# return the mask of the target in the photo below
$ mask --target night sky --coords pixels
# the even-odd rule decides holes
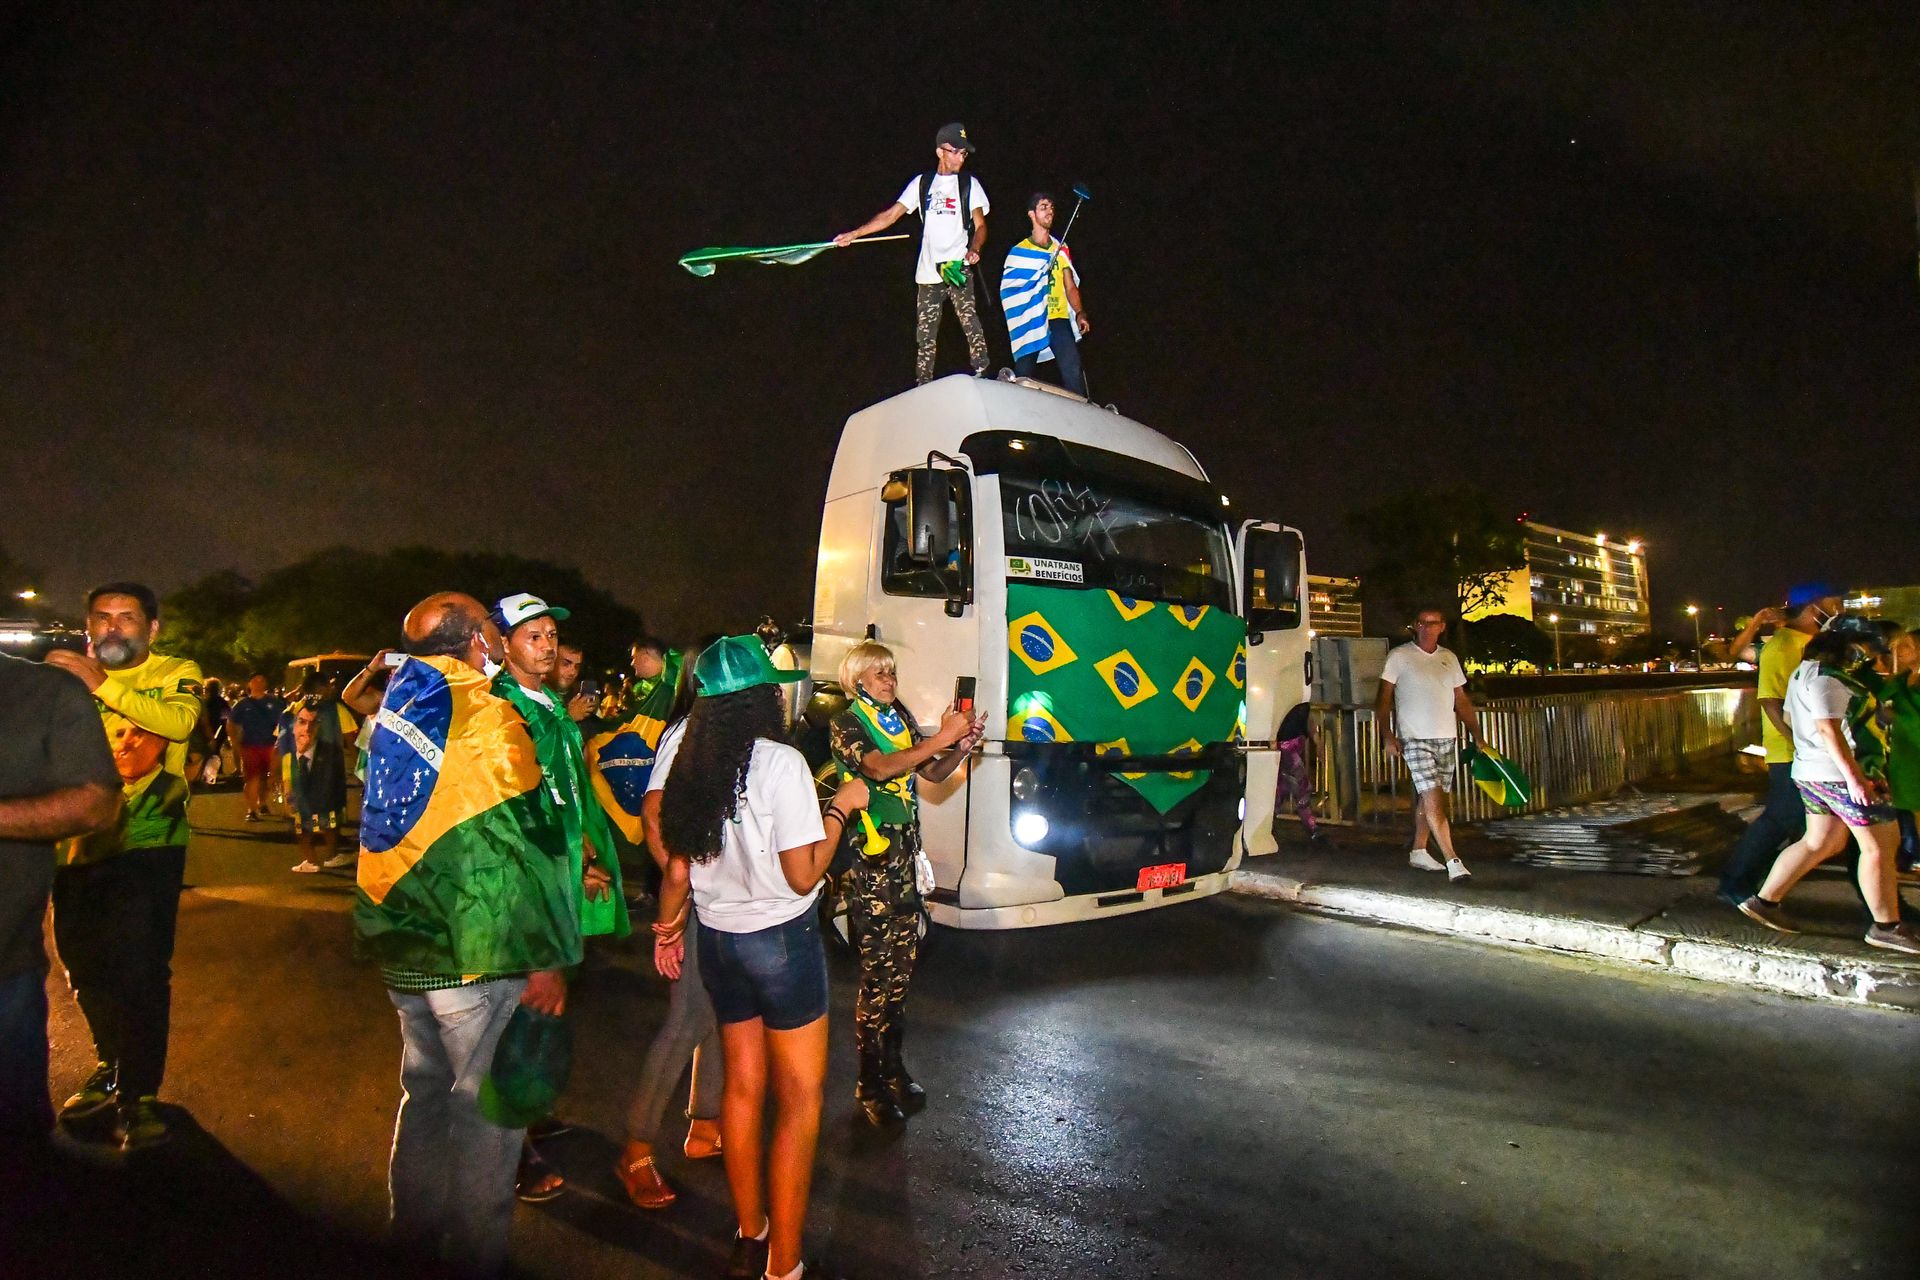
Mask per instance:
[[[1920,581],[1914,216],[1916,30],[1911,9],[1826,6],[1487,3],[1160,6],[1155,20],[1049,5],[993,15],[972,5],[727,12],[671,6],[271,6],[114,8],[76,17],[50,5],[0,27],[0,540],[66,598],[102,577],[143,576],[165,591],[224,566],[257,575],[327,544],[480,546],[573,562],[673,635],[807,609],[819,502],[840,422],[912,381],[911,244],[854,248],[798,268],[738,266],[698,281],[673,264],[691,247],[818,240],[863,221],[930,163],[933,131],[959,118],[982,147],[973,168],[993,199],[989,263],[1023,234],[1025,193],[1084,180],[1097,195],[1072,235],[1095,332],[1083,348],[1095,397],[1188,443],[1243,512],[1299,524],[1321,571],[1362,566],[1345,514],[1407,487],[1471,482],[1553,524],[1648,539],[1657,619],[1678,635],[1689,598],[1742,611],[1814,572],[1852,584]],[[962,368],[964,347],[949,320],[941,368]],[[987,320],[997,366],[1009,362],[998,308]]]

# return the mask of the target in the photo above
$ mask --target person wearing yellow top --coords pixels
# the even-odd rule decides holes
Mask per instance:
[[[127,1151],[159,1144],[170,1136],[155,1099],[164,1073],[169,1028],[171,959],[185,859],[188,743],[202,715],[200,671],[192,661],[151,652],[160,627],[158,602],[150,588],[118,581],[94,589],[87,600],[88,655],[56,650],[47,660],[83,681],[96,699],[107,741],[115,749],[128,800],[125,818],[111,830],[64,845],[52,893],[56,945],[96,1045],[97,1069],[61,1110],[64,1123],[81,1125],[112,1110],[114,1139]]]
[[[1760,649],[1758,695],[1763,718],[1762,739],[1766,752],[1768,780],[1765,806],[1730,854],[1718,888],[1718,897],[1734,907],[1758,891],[1780,849],[1800,839],[1805,831],[1805,812],[1790,773],[1793,756],[1792,736],[1783,714],[1786,685],[1811,637],[1844,607],[1840,592],[1822,584],[1807,584],[1791,589],[1783,622]]]

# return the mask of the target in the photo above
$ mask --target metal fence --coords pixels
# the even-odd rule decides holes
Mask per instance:
[[[1479,715],[1486,742],[1525,769],[1534,784],[1532,802],[1522,809],[1496,805],[1475,786],[1462,765],[1454,790],[1454,817],[1469,822],[1579,803],[1610,794],[1626,784],[1684,768],[1689,760],[1727,752],[1757,736],[1758,702],[1752,686],[1651,691],[1613,691],[1492,699],[1481,705]],[[1411,789],[1405,766],[1385,753],[1371,706],[1315,706],[1321,746],[1316,776],[1316,811],[1327,821],[1351,824],[1386,824],[1410,821]]]

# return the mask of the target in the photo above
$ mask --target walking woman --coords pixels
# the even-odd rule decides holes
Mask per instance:
[[[1842,621],[1810,639],[1799,664],[1788,681],[1783,711],[1793,734],[1792,776],[1808,818],[1804,837],[1780,853],[1759,893],[1740,903],[1742,913],[1777,932],[1799,932],[1779,904],[1806,872],[1844,849],[1850,836],[1859,845],[1858,884],[1874,920],[1864,939],[1868,946],[1920,955],[1920,936],[1902,923],[1895,860],[1897,837],[1896,810],[1887,802],[1887,736],[1879,721],[1880,699],[1852,669],[1867,650],[1886,647],[1875,629]]]
[[[917,955],[923,882],[932,880],[922,849],[914,778],[943,782],[969,754],[983,727],[966,712],[949,706],[934,736],[924,738],[911,715],[896,701],[897,674],[893,652],[875,641],[853,645],[841,662],[838,679],[850,702],[830,727],[833,754],[843,777],[863,778],[873,785],[867,816],[851,828],[853,863],[847,882],[849,922],[859,959],[860,977],[854,1017],[858,1067],[856,1098],[867,1121],[876,1126],[905,1122],[905,1107],[924,1102],[924,1090],[912,1080],[902,1061],[903,1009]]]
[[[681,1149],[689,1161],[720,1156],[723,1144],[719,1123],[724,1085],[723,1054],[717,1022],[698,968],[697,919],[687,916],[680,974],[670,982],[668,1012],[645,1053],[639,1082],[626,1114],[627,1139],[615,1168],[631,1202],[645,1210],[663,1210],[675,1202],[677,1194],[659,1173],[654,1154],[683,1074],[692,1061],[691,1084],[686,1110],[689,1126]],[[640,808],[647,847],[662,877],[670,859],[661,835],[660,818],[664,784],[695,700],[693,667],[712,636],[680,655],[678,684]]]
[[[867,786],[855,778],[841,784],[823,818],[804,756],[783,742],[784,708],[777,685],[797,680],[802,673],[774,669],[761,642],[750,635],[727,637],[707,647],[694,667],[699,694],[675,753],[656,760],[655,777],[666,771],[659,821],[669,859],[663,878],[656,935],[656,967],[670,979],[682,972],[689,891],[697,929],[698,966],[721,1030],[726,1066],[720,1125],[723,1157],[738,1224],[728,1276],[798,1280],[807,1270],[800,1257],[827,1059],[827,974],[815,905],[821,879],[851,816],[867,804]],[[777,1103],[771,1143],[765,1142],[763,1119],[769,1087]]]

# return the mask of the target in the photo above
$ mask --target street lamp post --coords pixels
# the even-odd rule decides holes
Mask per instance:
[[[1560,616],[1555,612],[1548,615],[1554,643],[1554,667],[1557,672],[1561,667],[1561,635],[1559,626]]]
[[[1694,604],[1689,604],[1686,608],[1686,613],[1692,618],[1695,634],[1695,640],[1696,668],[1704,668],[1700,627],[1700,608]]]

